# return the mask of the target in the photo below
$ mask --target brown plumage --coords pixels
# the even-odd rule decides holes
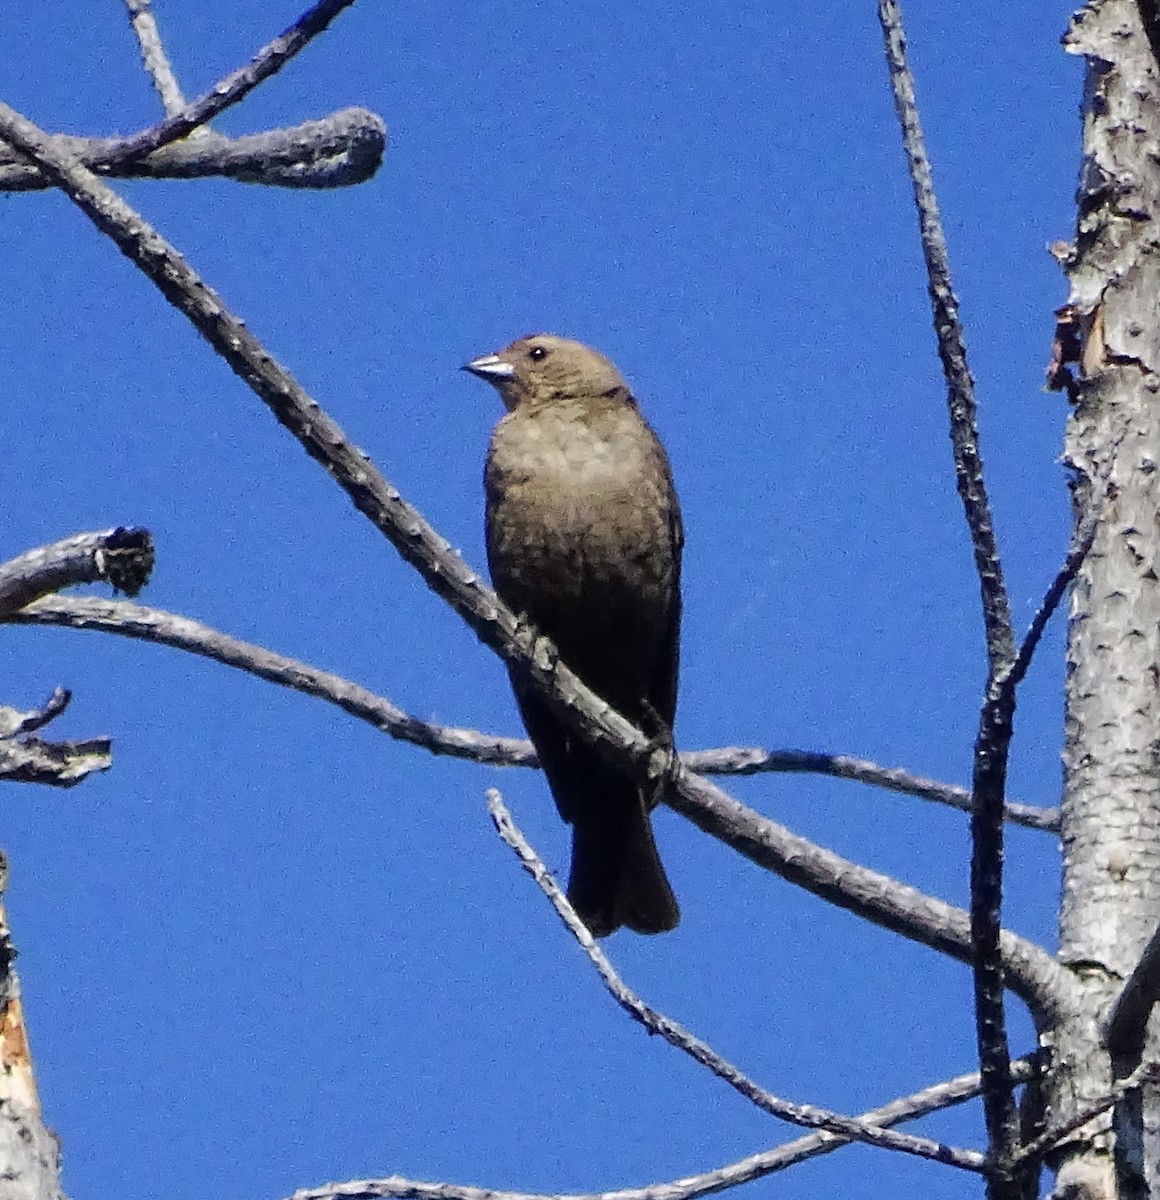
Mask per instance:
[[[478,358],[464,368],[496,386],[508,410],[493,432],[485,472],[487,552],[494,585],[505,602],[554,641],[564,662],[623,716],[654,737],[671,739],[677,692],[682,533],[679,507],[666,454],[616,367],[590,347],[541,333],[518,340],[499,353]],[[512,673],[513,690],[563,819],[574,827],[568,899],[594,935],[603,937],[623,925],[643,933],[667,932],[679,922],[679,910],[656,849],[649,813],[656,801],[574,735],[519,676]]]

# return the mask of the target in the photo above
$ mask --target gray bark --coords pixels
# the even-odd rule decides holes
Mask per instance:
[[[1104,1027],[1113,1001],[1135,967],[1160,917],[1160,773],[1156,759],[1160,725],[1160,471],[1160,319],[1160,259],[1155,216],[1160,212],[1160,108],[1155,60],[1135,0],[1094,0],[1076,14],[1064,45],[1087,60],[1076,243],[1065,261],[1072,291],[1061,316],[1054,383],[1068,388],[1073,405],[1066,436],[1065,459],[1072,468],[1076,522],[1094,505],[1101,513],[1100,528],[1074,586],[1069,633],[1062,819],[1063,859],[1060,958],[1074,972],[1083,997],[1080,1011],[1044,1036],[1056,1055],[1044,1096],[1049,1127],[1083,1109],[1157,1050],[1155,1034],[1142,1028],[1113,1055],[1104,1040]],[[1140,1197],[1160,1195],[1156,1165],[1154,1089],[1148,1087],[1074,1133],[1050,1158],[1058,1170],[1056,1195]]]

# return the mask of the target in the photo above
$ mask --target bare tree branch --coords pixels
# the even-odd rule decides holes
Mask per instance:
[[[436,753],[497,766],[537,767],[539,762],[530,741],[423,721],[387,700],[339,676],[235,638],[189,618],[127,602],[86,597],[50,597],[1,619],[15,624],[59,626],[112,633],[181,649],[332,703],[399,740],[408,741]],[[793,750],[771,750],[754,747],[724,747],[680,753],[680,761],[692,772],[707,775],[748,775],[766,772],[820,774],[925,798],[969,812],[971,800],[969,790],[851,757]],[[1011,803],[1006,810],[1010,821],[1049,832],[1058,829],[1058,810]]]
[[[1098,527],[1100,508],[1093,503],[1075,530],[1067,557],[1052,582],[1011,665],[992,673],[981,717],[975,752],[974,788],[975,824],[982,822],[982,831],[976,835],[976,854],[972,861],[972,941],[978,946],[978,929],[981,922],[996,946],[988,977],[982,981],[976,959],[976,1003],[985,1105],[989,1094],[986,1061],[994,1063],[994,1121],[1002,1118],[1005,1095],[1014,1103],[1003,1017],[1003,966],[999,953],[1002,850],[1002,820],[1010,745],[1013,734],[1017,690],[1026,675],[1045,629],[1091,548]],[[1020,1131],[1017,1125],[1011,1141],[996,1148],[992,1132],[992,1147],[997,1160],[991,1187],[996,1196],[1017,1196],[1023,1188],[1018,1170],[1035,1159],[1019,1152]],[[987,1029],[987,1021],[1001,1023]],[[1032,1143],[1040,1144],[1046,1133]]]
[[[256,55],[250,64],[231,73],[192,103],[185,104],[166,58],[148,0],[126,0],[146,63],[165,102],[168,115],[163,122],[125,138],[85,138],[60,135],[54,139],[64,155],[71,156],[100,174],[160,178],[224,177],[274,186],[320,188],[355,185],[372,176],[380,165],[386,141],[386,126],[380,117],[362,108],[351,108],[295,127],[230,139],[203,126],[278,71],[334,20],[354,0],[321,0]],[[0,191],[37,190],[54,184],[19,156],[0,154]],[[197,130],[197,138],[174,145]]]
[[[710,835],[722,840],[752,861],[833,904],[968,964],[972,961],[969,915],[963,910],[813,844],[779,824],[754,813],[715,786],[681,767],[674,772],[674,786],[664,801]],[[1000,941],[1009,986],[1027,1003],[1038,1023],[1050,1025],[1064,1018],[1076,1003],[1077,989],[1071,974],[1041,948],[1004,929]]]
[[[994,944],[994,955],[987,955],[988,968],[984,972],[976,958],[976,1006],[985,1106],[990,1096],[989,1121],[1005,1120],[1007,1098],[1015,1111],[1005,1028],[1003,1020],[1004,972],[1000,948],[1001,928],[1000,917],[1002,854],[1002,825],[1010,744],[1013,735],[1017,688],[1024,679],[1042,635],[1090,549],[1098,527],[1099,508],[1093,504],[1076,530],[1067,557],[1050,585],[1013,662],[992,674],[982,712],[975,750],[973,831],[976,849],[972,862],[972,941],[975,946]],[[994,1129],[989,1125],[997,1166],[991,1183],[996,1196],[1017,1196],[1021,1189],[1017,1166],[1030,1160],[1019,1153],[1018,1116],[1009,1141],[996,1143]],[[993,1071],[989,1081],[987,1062],[991,1062]]]
[[[900,768],[887,767],[850,756],[786,749],[736,747],[682,753],[681,760],[691,770],[704,775],[756,774],[765,772],[818,774],[857,782],[929,800],[967,812],[972,811],[972,795],[970,790],[919,776]],[[1060,815],[1058,809],[1009,802],[1004,808],[1005,820],[1029,828],[1055,833],[1059,831]]]
[[[50,742],[37,738],[0,738],[0,779],[7,782],[44,785],[64,788],[75,786],[93,773],[107,770],[112,766],[111,740],[105,736],[81,741]],[[0,706],[0,721],[13,711]]]
[[[1015,637],[986,490],[980,453],[973,379],[968,368],[963,332],[950,274],[949,260],[916,100],[914,80],[908,64],[900,9],[895,0],[879,0],[878,13],[883,33],[894,98],[911,175],[940,357],[948,387],[948,406],[957,485],[967,517],[981,586],[988,655],[993,670],[1010,662],[1015,656]]]
[[[21,712],[7,708],[0,709],[0,737],[13,737],[30,733],[42,728],[54,720],[66,710],[71,700],[71,692],[58,686],[43,705],[36,709]]]
[[[106,736],[79,741],[48,742],[38,738],[10,739],[0,737],[0,780],[13,783],[34,784],[65,788],[75,786],[93,773],[107,770],[112,766],[111,741]],[[0,706],[0,720],[11,711]]]
[[[989,665],[988,697],[981,716],[975,755],[971,874],[971,921],[977,1038],[984,1089],[984,1105],[993,1161],[988,1190],[994,1200],[1015,1200],[1018,1190],[1009,1168],[1019,1137],[1005,1021],[1003,963],[1000,949],[1003,851],[1003,805],[1010,721],[1004,722],[992,701],[1001,675],[1006,676],[1015,658],[1014,633],[986,489],[978,435],[976,408],[957,303],[951,281],[948,256],[923,137],[900,11],[895,0],[879,0],[878,7],[895,101],[912,180],[940,357],[948,387],[948,405],[957,484],[973,543],[981,591]]]
[[[101,533],[85,533],[29,551],[15,559],[0,565],[0,615],[17,610],[40,597],[72,585],[102,581],[109,583],[117,590],[133,596],[145,585],[152,570],[154,559],[153,543],[149,531],[135,527],[118,527]]]
[[[512,613],[423,518],[347,439],[342,431],[164,239],[89,170],[59,153],[49,138],[10,108],[0,103],[0,136],[31,157],[157,286],[345,490],[357,508],[371,520],[436,593],[449,602],[482,641],[532,681],[553,708],[609,762],[644,783],[668,766],[670,757],[598,697],[561,661],[550,641]],[[778,824],[750,812],[719,789],[677,764],[670,774],[669,805],[761,865],[852,911],[967,962],[973,956],[965,913],[809,843]],[[1043,950],[1009,933],[1002,940],[1014,987],[1039,1018],[1068,1008],[1075,988],[1067,972]]]
[[[982,1171],[985,1159],[978,1153],[868,1125],[832,1111],[780,1099],[765,1090],[679,1024],[647,1005],[623,982],[594,938],[579,918],[546,867],[517,827],[497,790],[487,790],[488,810],[500,835],[551,902],[558,915],[581,946],[617,1004],[648,1030],[686,1053],[765,1112],[792,1123],[826,1131],[882,1148],[900,1151],[973,1171]]]
[[[101,533],[84,534],[32,550],[0,566],[0,614],[65,586],[102,580],[131,593],[144,585],[154,561],[151,537],[146,530],[119,528]],[[54,720],[67,706],[71,695],[59,687],[41,709],[24,712],[0,707],[0,779],[11,782],[35,783],[61,787],[74,786],[92,773],[111,767],[111,745],[108,738],[52,742],[26,735]]]
[[[1017,1151],[1014,1157],[1014,1165],[1039,1157],[1057,1145],[1069,1135],[1117,1104],[1123,1097],[1147,1083],[1160,1079],[1160,1064],[1151,1062],[1141,1064],[1132,1074],[1117,1083],[1104,1097],[1057,1125],[1052,1127]]]
[[[1019,1192],[1013,1165],[1019,1142],[1018,1112],[1015,1102],[1004,1010],[1005,988],[1001,919],[1003,844],[1003,809],[1010,742],[1012,738],[1015,694],[1008,668],[990,681],[983,706],[974,754],[974,807],[972,815],[971,903],[970,907],[975,993],[976,1033],[983,1086],[983,1098],[994,1168],[988,1187],[989,1200],[1018,1200]]]
[[[1137,964],[1111,1007],[1105,1028],[1105,1042],[1113,1059],[1129,1063],[1139,1063],[1144,1050],[1148,1021],[1154,1007],[1160,999],[1160,925],[1149,940]]]
[[[407,1198],[411,1200],[691,1200],[756,1180],[852,1143],[847,1139],[824,1131],[801,1137],[709,1172],[659,1184],[599,1193],[551,1196],[511,1192],[441,1183],[427,1183],[394,1176],[386,1179],[353,1181],[297,1191],[287,1200],[369,1200],[386,1197]],[[942,1082],[865,1113],[854,1119],[867,1124],[886,1127],[961,1103],[977,1096],[981,1086],[977,1072]],[[1034,1055],[1011,1064],[1020,1081],[1033,1077],[1035,1070]]]
[[[293,188],[324,188],[356,185],[372,177],[381,164],[386,141],[386,126],[379,116],[357,106],[289,128],[230,138],[204,128],[195,138],[165,146],[142,159],[118,161],[123,139],[57,136],[52,139],[61,150],[89,166],[93,171],[110,176],[183,179],[219,176],[246,182]],[[54,186],[39,169],[0,147],[0,191],[40,190]]]
[[[1077,528],[1067,555],[1034,617],[1004,684],[1012,696],[1025,677],[1039,643],[1046,628],[1073,581],[1092,545],[1099,525],[1099,509],[1092,507]]]
[[[170,143],[183,138],[241,100],[256,87],[278,71],[327,27],[354,0],[319,0],[290,27],[257,52],[250,64],[233,72],[200,97],[158,125],[122,141],[112,158],[112,165],[143,157]]]
[[[153,566],[154,552],[150,533],[140,528],[120,527],[103,532],[81,534],[28,552],[0,565],[0,621],[5,613],[56,590],[79,583],[102,581],[133,595],[145,584]],[[112,763],[109,738],[51,742],[27,735],[58,717],[68,705],[70,693],[58,687],[45,705],[28,713],[0,706],[0,780],[64,787],[73,786],[95,771],[107,770]]]
[[[860,1115],[854,1119],[865,1124],[886,1127],[956,1105],[979,1095],[981,1091],[981,1079],[976,1071],[937,1084]],[[739,1183],[784,1169],[806,1159],[822,1155],[852,1142],[840,1136],[824,1132],[819,1132],[799,1138],[735,1164],[735,1168],[749,1165],[753,1173],[742,1178],[730,1179],[727,1185]],[[1012,1062],[1013,1073],[1019,1082],[1030,1081],[1038,1072],[1036,1054]]]
[[[536,761],[527,742],[421,723],[386,700],[342,678],[238,640],[183,617],[120,602],[81,598],[53,598],[44,599],[4,619],[19,624],[63,624],[155,641],[205,656],[326,700],[394,736],[437,752],[497,765],[533,765]],[[699,756],[695,753],[682,757],[690,789],[701,786],[689,801],[671,794],[667,801],[705,830],[759,864],[830,901],[968,963],[970,950],[967,913],[827,851],[742,805],[690,773]],[[1071,987],[1069,975],[1044,952],[1012,934],[1004,933],[1004,953],[1011,957],[1012,986],[1042,1015],[1067,1005]],[[619,726],[622,720],[597,702],[596,707]],[[651,744],[629,727],[645,754]],[[592,721],[592,708],[580,710]],[[574,701],[585,704],[578,691]]]
[[[164,49],[157,23],[151,8],[151,0],[126,0],[130,22],[140,45],[143,63],[160,97],[167,116],[172,116],[180,112],[185,106],[186,102]]]
[[[340,676],[230,636],[194,620],[160,610],[134,604],[87,597],[44,599],[0,620],[12,624],[61,626],[106,632],[181,649],[329,702],[397,739],[415,744],[435,753],[491,765],[510,766],[535,766],[539,764],[528,740],[502,737],[469,729],[438,725],[419,720],[384,698]]]
[[[25,711],[0,706],[0,780],[63,787],[73,786],[95,771],[107,770],[111,765],[110,739],[100,738],[78,741],[47,742],[27,735],[45,726],[66,710],[72,694],[58,687],[41,708]]]

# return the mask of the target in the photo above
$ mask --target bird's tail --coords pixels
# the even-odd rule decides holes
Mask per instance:
[[[657,851],[648,810],[640,790],[628,780],[618,780],[608,788],[618,794],[602,796],[603,804],[578,811],[573,827],[572,861],[568,891],[569,901],[595,937],[604,937],[623,925],[642,934],[663,933],[677,927],[681,912]]]

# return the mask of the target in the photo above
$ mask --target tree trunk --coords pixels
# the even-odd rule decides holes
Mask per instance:
[[[1157,1039],[1151,1025],[1132,1048],[1110,1053],[1103,1035],[1110,1004],[1138,962],[1160,915],[1160,583],[1160,311],[1160,224],[1160,84],[1155,57],[1136,0],[1094,0],[1076,14],[1064,45],[1087,58],[1076,243],[1066,262],[1072,291],[1060,317],[1059,359],[1073,365],[1065,380],[1073,403],[1064,458],[1074,470],[1072,489],[1077,523],[1093,504],[1101,514],[1098,534],[1074,584],[1069,632],[1062,818],[1063,888],[1060,924],[1060,959],[1074,971],[1085,999],[1079,1014],[1047,1037],[1055,1054],[1045,1101],[1049,1126],[1081,1110],[1146,1059],[1156,1059]],[[1128,1096],[1114,1112],[1083,1125],[1051,1158],[1059,1172],[1055,1195],[1160,1196],[1154,1088]]]

